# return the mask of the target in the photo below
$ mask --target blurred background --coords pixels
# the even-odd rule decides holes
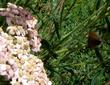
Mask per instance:
[[[110,85],[110,0],[0,0],[0,8],[6,7],[7,3],[10,2],[15,4],[21,6],[29,11],[38,19],[38,23],[36,27],[42,40],[41,41],[42,45],[41,47],[41,51],[38,53],[32,53],[35,55],[39,57],[44,62],[44,66],[47,72],[48,76],[54,85]],[[0,26],[4,27],[7,25],[3,17],[0,17]]]

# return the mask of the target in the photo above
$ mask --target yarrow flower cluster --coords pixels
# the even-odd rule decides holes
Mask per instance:
[[[36,52],[40,50],[41,43],[40,42],[41,40],[35,28],[35,27],[37,23],[37,19],[31,15],[31,13],[24,9],[20,6],[16,6],[15,4],[9,3],[7,4],[7,8],[0,8],[0,16],[2,16],[6,17],[6,21],[9,27],[8,26],[8,30],[10,30],[10,32],[12,35],[23,36],[28,36],[28,40],[30,41],[29,43],[32,49],[32,50]]]
[[[38,52],[40,49],[41,44],[40,41],[40,37],[39,37],[37,32],[35,28],[36,21],[37,21],[29,12],[25,11],[24,10],[23,8],[10,3],[9,2],[7,8],[4,9],[4,8],[0,10],[0,14],[1,16],[5,16],[7,20],[8,27],[6,28],[7,32],[7,33],[2,30],[2,28],[0,28],[0,76],[4,76],[5,79],[10,81],[10,84],[13,85],[50,85],[52,84],[47,77],[46,71],[45,70],[43,66],[43,62],[35,56],[30,53],[30,51],[31,49],[36,52]],[[15,16],[15,24],[12,23],[14,18]],[[21,23],[19,23],[20,21],[23,22],[25,22],[25,25]],[[17,22],[17,20],[20,16],[20,18]]]

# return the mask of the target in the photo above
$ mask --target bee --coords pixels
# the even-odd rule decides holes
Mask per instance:
[[[91,48],[95,48],[99,45],[100,45],[102,41],[98,34],[95,32],[89,32],[88,35],[88,47]]]

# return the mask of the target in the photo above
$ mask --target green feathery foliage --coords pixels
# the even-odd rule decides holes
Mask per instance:
[[[9,2],[14,3],[18,5],[22,6],[29,10],[38,20],[38,29],[40,36],[42,39],[42,45],[41,50],[38,54],[34,53],[36,55],[37,55],[43,60],[45,68],[47,71],[49,77],[52,81],[53,85],[105,85],[109,85],[110,77],[110,50],[109,52],[110,46],[110,1],[108,0],[0,0],[0,7],[5,7],[8,1]],[[93,31],[98,32],[102,39],[102,43],[99,45],[98,49],[101,54],[103,58],[103,62],[97,62],[99,61],[96,54],[94,50],[92,49],[87,48],[87,36],[89,31]],[[5,26],[5,24],[3,21],[4,18],[0,17],[0,23],[1,26]]]

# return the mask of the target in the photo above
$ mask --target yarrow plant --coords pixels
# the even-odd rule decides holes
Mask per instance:
[[[50,85],[52,84],[50,80],[47,77],[46,71],[45,70],[43,66],[43,62],[35,56],[32,54],[30,52],[31,49],[36,52],[40,51],[41,42],[40,44],[40,42],[41,40],[39,36],[37,30],[36,32],[35,26],[37,23],[37,19],[34,17],[27,11],[21,7],[14,4],[8,3],[7,8],[1,8],[0,11],[0,15],[6,17],[6,21],[8,25],[7,29],[6,27],[7,33],[2,30],[2,28],[0,28],[0,75],[4,77],[6,81],[7,80],[11,82],[9,83],[12,85]]]

